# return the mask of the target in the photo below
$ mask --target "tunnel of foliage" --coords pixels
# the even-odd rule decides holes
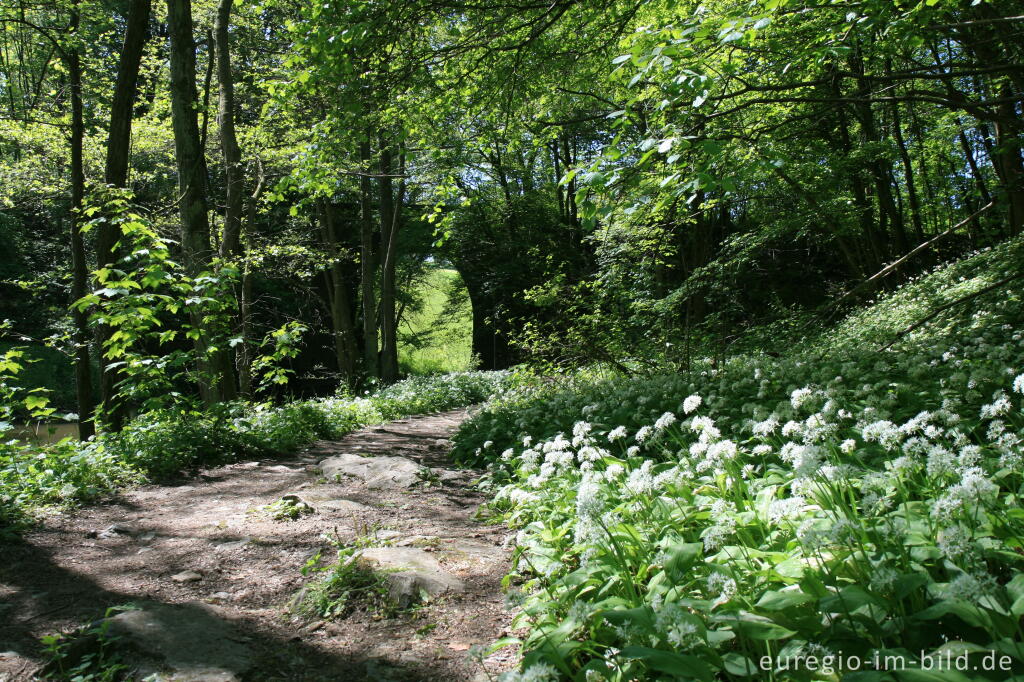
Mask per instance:
[[[321,0],[48,0],[6,0],[0,10],[0,431],[20,433],[26,422],[75,422],[81,439],[45,446],[8,438],[0,451],[0,513],[12,528],[46,505],[71,505],[145,478],[155,479],[244,452],[275,452],[397,415],[486,401],[459,433],[455,457],[486,470],[494,514],[517,529],[515,570],[507,581],[522,591],[519,679],[887,678],[887,671],[809,671],[807,657],[928,654],[1007,657],[1014,674],[1023,674],[1021,543],[1021,234],[1024,229],[1024,10],[1016,0]],[[803,669],[778,670],[779,661],[802,657]],[[1009,672],[966,672],[1003,680]]]

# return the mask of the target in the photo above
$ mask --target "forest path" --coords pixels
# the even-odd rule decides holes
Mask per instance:
[[[488,644],[508,631],[510,615],[504,608],[500,580],[509,568],[503,527],[484,524],[472,518],[485,497],[470,484],[476,473],[452,468],[448,460],[449,438],[467,414],[460,410],[410,418],[353,432],[339,441],[320,441],[288,458],[243,462],[204,470],[180,485],[148,486],[130,490],[110,502],[51,518],[27,535],[23,544],[0,547],[0,680],[33,679],[40,673],[40,638],[100,618],[107,608],[134,602],[142,608],[122,615],[128,663],[144,672],[178,672],[162,679],[225,680],[484,680],[512,663],[501,651],[481,664],[470,660],[469,647]],[[392,618],[378,618],[362,610],[337,621],[302,620],[289,614],[288,603],[315,575],[303,577],[299,569],[321,549],[325,563],[336,555],[328,536],[336,535],[343,542],[368,546],[382,566],[415,565],[420,571],[393,573],[415,592],[424,588],[441,593],[427,604]],[[295,520],[276,521],[260,508],[294,494],[313,509]],[[351,468],[370,463],[385,465],[369,474]]]

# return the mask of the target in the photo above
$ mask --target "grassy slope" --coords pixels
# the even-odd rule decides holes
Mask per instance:
[[[407,314],[400,327],[399,360],[403,373],[420,375],[462,371],[469,369],[472,363],[471,352],[471,332],[472,320],[467,295],[459,274],[454,270],[437,268],[430,271],[419,294],[423,301],[422,307]]]
[[[1024,279],[1020,279],[944,312],[881,353],[880,348],[893,340],[901,330],[920,320],[939,307],[977,291],[1021,269],[1024,258],[1024,238],[938,266],[852,313],[833,326],[794,341],[791,330],[779,336],[774,348],[763,348],[765,352],[778,349],[782,356],[778,363],[812,363],[829,358],[868,364],[910,350],[956,346],[983,329],[998,324],[1024,330],[1024,307],[1017,305],[995,311],[992,304],[1019,302]],[[498,453],[518,443],[526,434],[536,439],[549,438],[560,432],[569,433],[584,409],[620,424],[654,419],[665,411],[675,411],[684,396],[674,395],[675,377],[668,375],[630,379],[604,373],[583,373],[511,391],[491,404],[475,418],[465,423],[455,444],[456,457],[480,465],[487,461],[488,453],[474,454],[487,440]],[[691,391],[707,383],[708,363],[697,362],[694,371],[689,375]],[[643,400],[637,404],[621,403],[621,387],[630,386]],[[761,353],[750,353],[737,358],[741,363],[753,359],[770,364],[777,361]],[[771,343],[770,333],[753,333],[764,343]],[[604,410],[604,401],[616,403],[614,409]]]

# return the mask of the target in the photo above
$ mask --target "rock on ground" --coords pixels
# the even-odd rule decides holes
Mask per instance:
[[[255,657],[245,640],[217,607],[199,602],[189,602],[179,605],[144,603],[139,610],[126,611],[109,619],[110,633],[156,660],[159,668],[170,669],[170,673],[152,679],[180,682],[202,681],[219,682],[233,682],[240,679],[254,665]]]
[[[361,559],[386,573],[391,598],[403,608],[418,600],[423,592],[434,598],[445,593],[464,593],[465,584],[457,577],[445,571],[437,560],[424,550],[410,547],[382,547],[367,549],[362,552]]]
[[[410,459],[402,457],[386,456],[367,457],[349,453],[344,453],[323,460],[320,464],[323,475],[329,480],[336,480],[346,476],[361,479],[370,489],[401,488],[408,488],[424,480],[421,473],[423,467]]]

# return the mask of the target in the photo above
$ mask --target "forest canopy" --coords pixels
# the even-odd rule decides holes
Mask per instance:
[[[1021,154],[1021,20],[1016,2],[951,0],[804,3],[795,1],[469,3],[457,2],[30,2],[11,0],[0,12],[0,203],[5,244],[2,317],[14,321],[7,335],[28,339],[61,408],[80,414],[87,431],[97,404],[115,429],[125,414],[195,394],[207,404],[265,392],[316,393],[339,381],[353,388],[399,378],[403,321],[424,305],[422,285],[438,267],[459,271],[451,305],[472,309],[472,352],[482,368],[502,368],[527,359],[564,367],[600,362],[631,371],[689,364],[695,350],[742,344],[751,330],[862,301],[930,263],[1019,234],[1024,223],[1024,166]],[[78,394],[65,389],[73,364]]]

